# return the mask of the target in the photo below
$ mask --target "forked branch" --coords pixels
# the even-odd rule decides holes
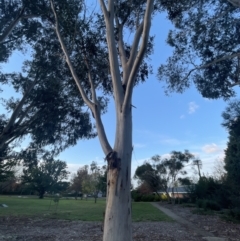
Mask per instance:
[[[134,58],[133,66],[132,66],[128,82],[124,101],[123,105],[123,109],[124,111],[127,107],[127,106],[131,104],[131,101],[133,88],[137,73],[144,57],[144,55],[146,51],[149,38],[149,34],[151,25],[151,20],[153,9],[154,0],[147,0],[147,5],[144,17],[143,23],[142,40],[139,51],[135,59]],[[136,39],[136,42],[138,42],[138,39]],[[135,33],[138,34],[138,33],[139,32]]]

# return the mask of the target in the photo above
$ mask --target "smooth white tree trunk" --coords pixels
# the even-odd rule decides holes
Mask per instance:
[[[104,227],[104,234],[103,241],[132,241],[132,217],[130,188],[131,184],[131,167],[132,145],[132,123],[131,106],[128,111],[125,115],[121,113],[118,115],[117,126],[117,130],[114,149],[115,153],[113,153],[112,157],[108,159],[109,164],[108,183],[108,195],[105,214]]]

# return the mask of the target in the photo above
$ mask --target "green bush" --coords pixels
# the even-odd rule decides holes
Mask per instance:
[[[140,202],[142,198],[143,197],[139,194],[135,195],[134,194],[133,200],[136,202]]]
[[[218,202],[211,200],[206,200],[198,199],[196,203],[198,208],[204,208],[206,210],[212,210],[217,211],[221,210],[221,207]]]
[[[235,209],[231,209],[228,214],[229,216],[238,221],[240,221],[240,208],[233,208]]]
[[[196,204],[198,208],[204,208],[205,204],[204,200],[200,199],[198,200],[197,200]]]
[[[204,203],[204,209],[206,210],[210,210],[208,209],[212,210],[217,211],[221,210],[221,206],[215,201],[211,200],[205,200]]]
[[[153,202],[154,201],[155,195],[143,195],[141,201],[146,202]]]
[[[154,202],[158,202],[161,201],[161,196],[155,195],[154,200]]]

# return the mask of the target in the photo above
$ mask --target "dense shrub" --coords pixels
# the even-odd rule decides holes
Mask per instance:
[[[206,200],[198,199],[196,203],[198,208],[204,208],[206,210],[212,210],[217,211],[221,210],[221,206],[216,201],[212,200]]]
[[[155,195],[143,195],[141,199],[141,201],[146,202],[153,202],[155,197]]]
[[[196,201],[196,204],[198,208],[204,208],[204,200],[200,199]]]
[[[167,196],[163,194],[159,195],[155,194],[142,194],[137,191],[138,190],[133,190],[131,193],[131,194],[133,201],[138,202],[154,202],[165,201],[167,200]]]
[[[231,209],[228,214],[229,216],[238,221],[240,221],[240,208],[233,208],[235,209]]]
[[[221,210],[221,206],[215,201],[211,200],[205,200],[204,205],[204,209],[206,210],[210,210],[208,209],[212,210],[217,211]]]

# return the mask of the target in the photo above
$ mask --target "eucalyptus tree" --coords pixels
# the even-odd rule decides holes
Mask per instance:
[[[90,138],[95,136],[94,127],[90,122],[91,118],[88,112],[81,97],[78,93],[77,89],[67,68],[65,68],[66,63],[61,54],[61,50],[56,37],[49,25],[49,13],[51,10],[49,7],[49,1],[20,1],[16,0],[11,2],[1,1],[1,32],[3,37],[5,31],[11,31],[4,38],[6,40],[0,43],[2,47],[9,51],[9,54],[1,53],[3,61],[15,50],[21,50],[31,46],[32,55],[28,57],[23,66],[21,73],[1,73],[0,80],[2,84],[11,85],[16,94],[21,97],[3,100],[4,112],[0,117],[1,121],[0,128],[0,148],[7,146],[15,141],[25,137],[30,136],[35,148],[40,148],[47,145],[51,145],[57,154],[70,145],[74,145],[79,138]],[[21,9],[24,11],[16,24],[12,25],[17,14]],[[79,65],[82,76],[86,72],[75,56],[76,62]],[[66,1],[59,1],[60,8],[65,9]],[[105,105],[105,99],[102,97],[101,102],[102,111],[104,111]],[[5,26],[13,26],[10,28]],[[75,6],[78,12],[78,7]]]
[[[116,1],[110,0],[107,2],[100,0],[99,3],[103,14],[97,14],[91,17],[92,25],[95,29],[94,35],[94,41],[90,38],[85,43],[85,48],[79,48],[78,44],[85,32],[77,27],[80,20],[73,22],[61,15],[61,11],[56,1],[51,1],[51,7],[56,21],[52,22],[69,68],[81,95],[84,101],[93,114],[100,143],[105,154],[108,165],[108,188],[106,209],[105,216],[103,241],[109,241],[132,240],[131,217],[131,198],[130,194],[131,178],[132,132],[132,98],[133,88],[139,81],[144,80],[147,75],[149,70],[148,65],[144,62],[144,58],[151,53],[152,47],[152,40],[149,36],[151,21],[154,12],[158,7],[153,0],[143,1]],[[100,90],[106,91],[112,91],[115,103],[116,119],[115,142],[112,146],[107,138],[101,117],[101,108],[97,96]],[[88,83],[84,82],[77,72],[77,67],[74,63],[74,56],[77,54],[82,56],[82,60],[85,64],[88,72]],[[134,33],[132,44],[127,44],[126,38],[123,32],[128,30]],[[95,66],[102,63],[106,78],[101,78],[102,72],[95,72]],[[75,41],[70,47],[68,42],[72,35]],[[108,54],[104,59],[101,50]],[[66,35],[66,24],[70,25]],[[86,83],[88,86],[88,91],[84,88]],[[89,37],[93,37],[89,33],[85,30]],[[106,36],[106,40],[102,39],[102,36]]]
[[[221,97],[227,99],[236,94],[233,86],[239,86],[240,82],[240,77],[239,73],[240,67],[239,23],[240,11],[238,0],[209,0],[205,1],[195,0],[193,1],[179,1],[168,7],[169,15],[168,15],[175,28],[169,32],[167,43],[173,48],[173,52],[172,56],[168,58],[167,63],[160,66],[158,73],[158,78],[162,81],[166,82],[167,91],[175,91],[182,92],[194,82],[199,92],[206,98],[217,98]]]
[[[0,3],[0,61],[6,62],[11,55],[15,50],[22,51],[26,50],[30,45],[34,45],[37,36],[41,35],[41,31],[42,25],[45,21],[45,19],[48,14],[46,7],[47,0],[14,0],[10,1],[2,0]]]
[[[131,172],[132,138],[132,99],[133,89],[138,83],[146,80],[151,69],[146,60],[153,50],[153,38],[149,34],[153,15],[161,11],[167,10],[170,18],[174,12],[170,9],[175,5],[177,1],[137,0],[128,1],[120,0],[98,0],[101,8],[101,13],[89,13],[82,1],[72,0],[50,0],[46,2],[46,13],[39,23],[38,33],[50,33],[54,29],[62,51],[55,51],[51,61],[65,60],[83,101],[92,114],[100,142],[108,164],[108,177],[107,200],[104,225],[103,241],[119,241],[132,240],[131,217],[131,203],[130,190],[131,182],[130,178]],[[114,143],[109,143],[100,115],[106,110],[106,96],[112,96],[115,104],[116,126]],[[38,46],[33,36],[25,42]],[[39,46],[46,46],[47,42],[39,42]],[[65,66],[61,63],[60,68],[66,70]],[[55,38],[52,37],[49,41],[50,45]],[[128,37],[131,32],[131,38]]]
[[[95,136],[89,115],[86,111],[82,99],[77,93],[75,85],[71,84],[71,77],[64,67],[64,62],[61,58],[53,60],[54,55],[58,49],[54,47],[54,41],[50,42],[50,37],[44,36],[39,40],[34,48],[33,60],[29,60],[25,62],[23,68],[25,73],[18,73],[2,74],[1,83],[11,84],[17,94],[21,95],[20,99],[12,97],[4,101],[5,110],[11,113],[10,115],[7,113],[1,115],[0,143],[0,147],[8,145],[17,139],[30,135],[32,141],[41,146],[52,145],[55,149],[60,151],[70,145],[74,145],[79,138],[90,138]]]

